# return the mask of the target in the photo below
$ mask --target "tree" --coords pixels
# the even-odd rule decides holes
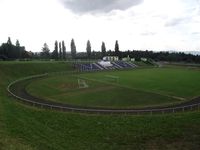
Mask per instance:
[[[66,59],[66,47],[64,41],[62,41],[62,57],[65,61]]]
[[[74,60],[76,57],[76,46],[73,38],[71,41],[71,55]]]
[[[24,54],[27,52],[26,51],[24,46],[20,46],[19,40],[16,41],[16,45],[13,45],[11,41],[11,39],[9,36],[8,39],[6,43],[2,43],[2,45],[0,47],[0,55],[1,55],[7,59],[11,60],[19,58],[24,58],[28,56]]]
[[[16,47],[20,47],[20,45],[19,40],[16,40]]]
[[[6,47],[5,52],[6,53],[8,57],[14,59],[12,58],[16,58],[15,53],[15,48],[11,41],[11,39],[9,36],[8,38]]]
[[[47,43],[44,43],[44,46],[43,46],[41,54],[42,58],[49,59],[50,57],[50,51],[48,46]]]
[[[120,54],[119,50],[119,47],[118,40],[116,40],[115,45],[115,55],[119,57],[119,52]]]
[[[87,41],[87,45],[86,49],[88,58],[91,58],[91,44],[89,40]]]
[[[61,42],[59,42],[59,59],[62,59],[62,49]]]
[[[22,58],[22,53],[20,45],[19,40],[16,40],[16,52],[18,56],[18,58]]]
[[[7,43],[8,45],[12,45],[11,38],[9,36],[8,39]]]
[[[52,53],[52,58],[56,60],[58,60],[58,41],[56,39],[55,44],[54,51]]]
[[[102,57],[106,56],[106,47],[104,42],[103,41],[101,47]]]

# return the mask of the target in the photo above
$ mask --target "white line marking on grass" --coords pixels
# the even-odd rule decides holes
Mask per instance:
[[[129,86],[118,84],[120,83],[115,83],[103,81],[101,80],[95,79],[84,77],[76,76],[87,80],[99,82],[112,85],[118,86],[118,87],[130,89],[138,91],[143,92],[154,94],[167,97],[175,99],[180,101],[181,100],[182,101],[187,99],[185,98],[176,96],[165,94],[157,93],[159,92],[150,91],[138,88],[134,88]]]

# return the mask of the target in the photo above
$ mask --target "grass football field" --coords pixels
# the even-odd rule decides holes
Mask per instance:
[[[86,73],[70,75],[63,75],[51,76],[47,78],[39,79],[33,82],[27,86],[27,91],[32,95],[46,99],[51,101],[55,101],[69,104],[89,107],[130,108],[136,108],[169,105],[183,102],[184,101],[189,100],[200,95],[200,82],[195,81],[200,81],[199,70],[190,70],[182,68],[149,68],[147,69],[138,69],[122,71],[112,71],[102,72]],[[80,88],[78,82],[81,78],[88,87],[84,88]]]

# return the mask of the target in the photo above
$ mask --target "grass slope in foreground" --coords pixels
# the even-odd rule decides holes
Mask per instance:
[[[199,71],[183,69],[162,68],[154,68],[152,69],[139,69],[127,71],[121,71],[88,73],[77,75],[53,76],[46,78],[37,80],[28,85],[27,89],[30,94],[39,97],[52,101],[56,101],[64,103],[82,106],[91,107],[98,107],[121,108],[136,108],[168,105],[183,102],[183,99],[190,99],[199,95],[200,95],[200,82],[196,82],[200,80]],[[83,78],[89,87],[84,89],[80,89],[78,85],[78,78]],[[107,76],[116,77],[120,78],[117,83],[113,83],[108,80]]]
[[[64,113],[44,110],[27,106],[15,101],[12,97],[8,96],[6,91],[6,87],[10,82],[18,78],[34,74],[38,74],[50,71],[61,71],[67,68],[70,69],[67,64],[59,63],[39,63],[32,62],[28,64],[26,63],[0,63],[0,141],[0,149],[3,150],[56,150],[87,149],[96,150],[103,149],[101,150],[110,149],[151,149],[153,150],[158,149],[169,150],[173,149],[184,150],[196,150],[200,149],[200,113],[196,112],[171,115],[139,116],[113,116],[109,115],[105,116],[101,115],[90,115],[70,113]]]

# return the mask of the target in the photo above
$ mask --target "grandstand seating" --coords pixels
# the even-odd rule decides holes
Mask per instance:
[[[86,64],[79,64],[79,69],[82,71],[91,71],[100,70],[102,69],[95,64],[93,63],[88,63]]]
[[[123,67],[119,65],[115,62],[112,62],[113,66],[117,69],[123,69]]]
[[[129,69],[137,67],[136,65],[128,62],[122,61],[114,61],[116,62],[111,62],[112,66],[103,66],[99,63],[88,63],[80,64],[76,65],[77,68],[82,71],[97,71],[104,70],[119,69]]]
[[[132,68],[133,66],[132,67],[129,63],[122,61],[116,61],[115,63],[119,66],[123,68]]]

